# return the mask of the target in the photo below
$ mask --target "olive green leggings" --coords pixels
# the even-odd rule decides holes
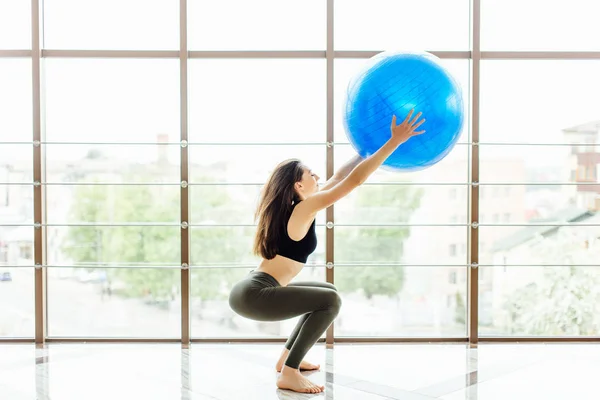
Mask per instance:
[[[259,321],[278,321],[302,316],[285,345],[290,352],[284,365],[297,369],[306,354],[331,324],[338,314],[341,306],[341,300],[334,285],[324,282],[307,282],[291,283],[286,286],[282,286],[270,275],[264,272],[257,272],[253,271],[234,286],[230,294],[229,303],[232,310],[243,317]]]

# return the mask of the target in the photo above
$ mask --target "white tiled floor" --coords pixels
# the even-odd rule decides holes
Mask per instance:
[[[52,344],[40,349],[32,345],[0,344],[0,400],[38,399],[67,400],[124,399],[255,400],[285,399],[290,400],[318,398],[326,399],[371,400],[394,399],[419,400],[443,399],[447,400],[478,399],[482,400],[557,399],[600,399],[600,391],[597,383],[600,378],[600,344],[480,345],[476,350],[462,344],[442,345],[427,344],[409,345],[337,345],[332,350],[319,345],[312,349],[306,359],[322,365],[321,371],[310,374],[310,378],[326,386],[325,394],[305,395],[279,390],[275,386],[274,364],[281,350],[281,345],[192,345],[189,350],[173,344]]]

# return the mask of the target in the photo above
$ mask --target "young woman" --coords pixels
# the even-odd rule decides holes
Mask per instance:
[[[331,324],[340,310],[341,300],[334,286],[324,282],[309,282],[289,283],[301,271],[308,257],[316,248],[315,216],[318,211],[325,209],[348,194],[367,180],[397,148],[411,137],[425,132],[416,130],[425,121],[419,112],[411,121],[412,109],[403,122],[396,126],[396,115],[392,118],[390,139],[376,152],[364,160],[356,156],[319,189],[319,177],[298,160],[287,160],[278,165],[263,188],[261,199],[255,215],[258,222],[253,251],[263,259],[259,267],[235,285],[230,294],[229,301],[230,307],[241,316],[258,321],[277,321],[302,316],[287,342],[276,367],[280,374],[276,382],[279,388],[308,393],[320,393],[325,387],[313,383],[301,374],[299,370],[316,370],[321,366],[303,361],[304,356]]]

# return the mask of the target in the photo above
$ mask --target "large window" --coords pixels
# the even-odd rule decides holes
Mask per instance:
[[[378,171],[362,186],[335,205],[334,257],[336,266],[334,280],[345,302],[334,332],[338,336],[406,337],[423,336],[466,336],[466,252],[452,254],[447,250],[454,241],[466,248],[467,238],[466,201],[468,197],[468,129],[464,129],[456,147],[446,159],[429,169],[413,173]],[[335,166],[339,167],[356,153],[347,140],[341,121],[344,97],[349,79],[365,62],[360,59],[335,61],[334,112]],[[464,97],[468,105],[468,64],[466,60],[444,60],[444,64],[461,83]],[[449,283],[448,274],[460,272],[464,279]]]
[[[117,0],[110,0],[101,2],[72,0],[43,0],[45,47],[49,49],[96,50],[177,50],[179,46],[179,14],[178,3],[170,0],[154,0],[150,2],[142,0],[129,0],[124,2]]]
[[[326,135],[326,73],[324,60],[272,59],[198,60],[189,60],[189,121],[191,142],[226,143],[324,143]],[[278,158],[263,160],[255,150],[266,152],[269,147],[247,148],[245,152],[258,167],[244,165],[252,170],[260,167],[261,161],[270,167]],[[217,160],[227,157],[234,159],[239,158],[237,154],[211,147],[208,151]],[[191,160],[201,162],[207,157],[192,157]],[[242,175],[237,180],[250,178]],[[264,180],[264,173],[257,177]],[[273,149],[276,154],[281,149]]]
[[[553,1],[537,0],[521,1],[517,0],[481,0],[481,44],[483,50],[525,51],[529,50],[548,51],[600,51],[600,42],[596,39],[600,34],[600,30],[596,17],[600,9],[600,5],[592,0]]]
[[[176,60],[51,59],[46,61],[45,82],[45,145],[47,185],[46,196],[47,209],[48,317],[48,335],[58,337],[180,337],[180,266],[179,135],[179,72]]]
[[[276,165],[287,158],[299,158],[321,175],[325,175],[326,85],[324,60],[260,60],[191,60],[190,65],[190,188],[191,258],[191,324],[193,337],[279,337],[291,330],[290,321],[278,323],[256,323],[243,320],[233,314],[229,307],[227,298],[232,285],[247,274],[249,270],[257,268],[260,260],[251,252],[255,230],[254,212],[260,193],[261,184]],[[319,247],[308,263],[322,266],[305,269],[299,279],[324,281],[325,215],[320,215],[318,221]],[[214,109],[215,104],[223,105]]]
[[[337,50],[378,50],[387,49],[398,50],[402,49],[419,50],[428,49],[460,51],[469,49],[469,2],[462,0],[423,0],[416,2],[412,2],[404,0],[373,0],[367,2],[359,0],[343,0],[334,2],[335,10],[334,16],[335,46]]]
[[[31,49],[31,2],[27,1],[20,1],[2,0],[0,3],[0,50]]]
[[[326,50],[326,2],[317,0],[292,0],[283,2],[276,0],[255,0],[251,1],[239,0],[188,0],[188,23],[189,49],[195,50]]]
[[[227,305],[230,288],[261,262],[251,251],[255,232],[254,213],[263,183],[279,161],[298,157],[323,179],[356,154],[343,129],[342,113],[348,82],[371,56],[381,50],[431,51],[462,87],[466,123],[454,150],[438,164],[416,173],[397,173],[382,169],[317,220],[318,247],[297,280],[335,282],[344,304],[328,338],[427,338],[456,340],[489,336],[599,336],[600,279],[600,115],[598,109],[600,50],[596,18],[598,7],[591,1],[562,2],[478,0],[275,1],[209,0],[100,2],[68,0],[0,1],[0,338],[31,338],[46,325],[48,337],[177,339],[281,339],[288,335],[298,319],[267,323],[250,321],[234,314]],[[471,316],[469,302],[480,312]]]
[[[394,265],[388,266],[374,265],[370,266],[359,262],[356,267],[336,267],[336,285],[343,296],[343,306],[335,323],[337,337],[466,337],[466,266],[447,267],[409,266]],[[456,281],[449,281],[449,275],[456,274],[462,277]],[[395,246],[389,241],[383,241],[388,246]],[[361,239],[365,245],[371,241]]]
[[[31,83],[31,61],[26,59],[0,59],[0,125],[0,284],[0,308],[2,315],[0,319],[0,337],[34,337],[33,258],[33,193],[31,183],[33,179],[32,147],[30,143],[32,118]]]
[[[483,61],[482,66],[480,181],[486,196],[480,196],[480,214],[493,217],[481,221],[480,240],[491,245],[479,249],[480,262],[484,265],[480,277],[480,326],[482,335],[594,336],[600,334],[594,311],[595,297],[600,291],[597,281],[600,276],[600,270],[589,265],[597,264],[598,244],[600,232],[596,203],[600,189],[595,176],[580,171],[594,170],[600,161],[598,135],[597,94],[600,90],[600,82],[595,71],[600,65],[599,61]]]

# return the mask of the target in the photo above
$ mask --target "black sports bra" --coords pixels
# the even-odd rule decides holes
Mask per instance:
[[[284,226],[280,241],[278,245],[278,250],[277,254],[302,263],[306,263],[308,256],[313,253],[317,246],[317,239],[315,227],[315,220],[313,220],[312,224],[304,237],[300,241],[295,241],[289,237],[287,230],[287,222]]]

